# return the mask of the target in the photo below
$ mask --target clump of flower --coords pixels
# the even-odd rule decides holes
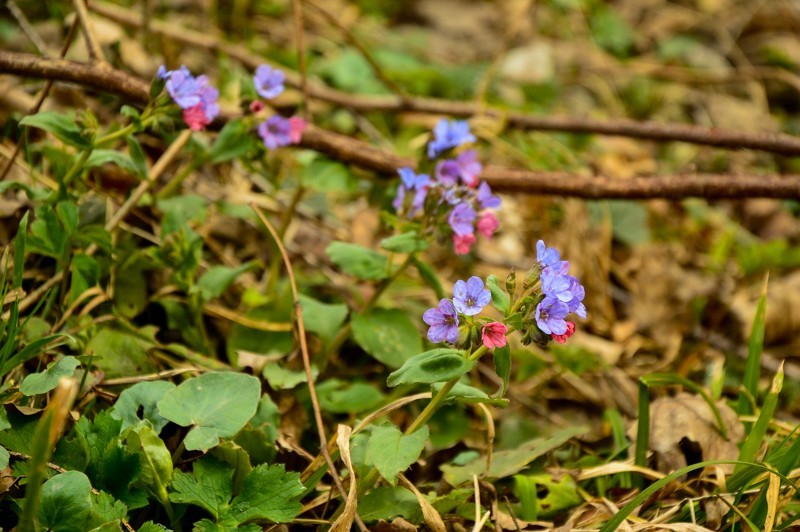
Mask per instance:
[[[429,340],[435,343],[446,342],[463,347],[481,344],[490,350],[507,346],[507,336],[516,330],[522,334],[522,344],[534,342],[543,346],[552,340],[562,344],[575,333],[576,324],[567,319],[572,315],[585,319],[587,315],[584,303],[585,291],[578,279],[568,274],[570,265],[568,261],[562,261],[560,254],[555,248],[547,248],[541,239],[537,244],[537,255],[535,264],[527,274],[523,283],[521,293],[517,289],[516,275],[512,272],[506,278],[505,289],[508,296],[506,307],[499,307],[506,312],[502,322],[477,316],[492,302],[492,293],[481,278],[474,276],[465,281],[460,280],[455,283],[452,299],[442,299],[437,307],[424,312],[423,319],[430,327],[427,335]],[[486,280],[492,283],[492,290],[501,290],[495,277]]]
[[[493,210],[500,206],[500,198],[494,195],[486,182],[480,181],[481,165],[474,150],[466,149],[451,158],[443,158],[448,154],[475,140],[466,121],[449,121],[443,119],[435,126],[432,139],[428,145],[428,156],[436,162],[421,164],[433,166],[433,178],[424,173],[418,176],[425,180],[418,182],[407,176],[417,176],[411,168],[401,168],[399,172],[402,181],[393,203],[396,210],[412,219],[422,212],[425,227],[438,229],[440,234],[452,240],[455,253],[461,255],[469,253],[472,247],[476,243],[478,234],[491,239],[499,227],[499,222]],[[414,192],[413,199],[408,199],[410,190]]]
[[[267,149],[273,149],[290,145],[297,144],[301,141],[302,134],[307,125],[306,121],[299,117],[286,118],[279,115],[273,115],[263,120],[257,127],[257,131]],[[253,83],[256,91],[263,99],[273,99],[284,91],[285,74],[280,69],[275,69],[268,65],[260,65],[256,68],[253,78]],[[265,108],[263,101],[255,100],[249,106],[250,112],[259,113]]]
[[[162,65],[158,70],[157,77],[166,82],[165,87],[171,98],[183,111],[183,119],[190,129],[197,131],[203,129],[219,115],[220,109],[217,102],[219,95],[218,89],[211,85],[206,75],[194,77],[186,66],[182,65],[179,69],[169,71]]]

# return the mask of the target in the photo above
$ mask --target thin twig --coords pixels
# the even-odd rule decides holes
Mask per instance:
[[[711,199],[768,197],[773,198],[800,198],[800,175],[749,175],[701,174],[673,175],[619,179],[602,176],[581,176],[560,172],[539,172],[492,166],[486,166],[482,176],[496,191],[532,194],[570,196],[590,199],[609,198],[624,198],[633,199],[702,197]],[[32,77],[65,80],[121,96],[131,103],[143,103],[147,101],[148,83],[116,69],[99,69],[87,64],[64,60],[47,59],[29,54],[0,51],[0,73],[10,73]],[[321,152],[338,161],[355,165],[395,178],[397,169],[404,166],[415,167],[416,163],[414,159],[381,149],[362,141],[308,124],[303,134],[300,146]],[[790,138],[792,143],[797,144],[797,153],[800,154],[800,139]],[[662,126],[670,128],[691,127],[695,126]]]
[[[303,116],[306,121],[310,121],[311,116],[310,109],[310,101],[308,89],[307,66],[305,39],[305,33],[301,0],[292,0],[294,21],[295,25],[297,50],[298,54],[298,62],[300,73],[300,85],[303,96]]]
[[[544,117],[512,112],[494,107],[485,109],[485,114],[503,119],[508,127],[529,130],[603,134],[661,141],[678,141],[730,149],[752,149],[787,155],[800,155],[800,139],[786,134],[762,132],[747,132],[731,131],[686,124],[664,124],[621,119],[603,121],[587,119],[583,117]],[[411,96],[407,101],[397,96],[355,95],[336,90],[319,83],[308,83],[308,94],[319,100],[360,111],[403,111],[470,118],[483,110],[475,102],[446,100]],[[223,52],[250,68],[266,62],[264,58],[241,45],[229,43],[210,35],[163,21],[150,20],[150,28],[154,32],[187,45]],[[132,27],[142,27],[142,18],[137,12],[105,2],[94,1],[91,6],[92,10],[118,23]],[[301,80],[299,74],[284,70],[288,84],[299,87]],[[757,74],[762,70],[744,69],[745,74]],[[791,74],[776,68],[775,76]],[[792,83],[783,76],[782,81]],[[292,107],[292,101],[284,104]],[[721,81],[713,77],[712,82]]]
[[[54,83],[54,79],[47,79],[45,85],[37,97],[37,99],[32,108],[28,111],[28,115],[37,114],[44,101],[47,97]],[[20,136],[16,143],[13,151],[9,158],[8,162],[0,175],[0,182],[5,179],[12,167],[21,149],[24,139],[24,134]],[[77,17],[71,24],[59,54],[59,58],[63,58],[66,54],[70,47],[77,27]]]
[[[330,474],[343,500],[347,500],[347,494],[328,450],[328,441],[325,430],[311,367],[306,337],[305,327],[303,319],[302,306],[299,300],[299,294],[291,262],[287,252],[274,226],[256,205],[251,203],[251,207],[269,232],[278,248],[284,263],[292,292],[298,336],[311,401],[320,442],[320,450],[325,459]],[[362,531],[366,532],[367,528],[356,513],[356,519]]]
[[[9,11],[16,20],[21,30],[36,48],[39,53],[44,56],[48,55],[47,50],[47,46],[30,23],[22,10],[18,6],[14,0],[7,0],[6,6]]]
[[[87,10],[86,4],[86,0],[73,0],[73,4],[79,21],[81,26],[82,32],[88,53],[91,60],[99,64],[107,65],[101,46],[99,43]]]

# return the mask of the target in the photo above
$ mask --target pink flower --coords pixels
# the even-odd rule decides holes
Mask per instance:
[[[299,117],[290,117],[289,120],[290,128],[289,135],[289,139],[291,144],[297,144],[301,141],[302,134],[308,123],[303,119]]]
[[[265,104],[260,100],[255,100],[250,103],[249,108],[250,112],[255,114],[259,112],[265,108]]]
[[[455,253],[459,255],[464,255],[470,252],[471,247],[476,241],[476,237],[472,234],[459,235],[453,234],[453,241]]]
[[[559,335],[555,334],[551,334],[551,336],[555,342],[561,344],[565,343],[567,339],[573,335],[575,331],[575,323],[566,320],[567,331],[563,334]]]
[[[206,113],[203,104],[201,103],[183,110],[183,118],[186,124],[194,131],[198,131],[202,129],[211,122]]]
[[[493,212],[487,212],[481,216],[476,225],[478,232],[490,239],[491,239],[494,233],[499,228],[499,222]]]
[[[504,324],[497,322],[492,322],[483,326],[481,335],[483,344],[488,348],[504,347],[506,344],[506,335],[508,331],[506,326]]]

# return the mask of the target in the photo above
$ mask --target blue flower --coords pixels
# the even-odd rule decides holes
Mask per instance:
[[[423,207],[431,181],[427,174],[417,174],[410,168],[404,167],[397,170],[402,182],[398,189],[397,194],[393,202],[393,206],[396,211],[400,211],[408,191],[415,191],[414,197],[412,201],[411,210],[409,214],[412,216]]]
[[[453,303],[457,311],[465,315],[470,316],[475,315],[481,312],[483,308],[491,302],[491,294],[489,290],[484,288],[484,283],[482,279],[476,276],[472,276],[466,282],[462,280],[457,281],[454,286],[454,292]]]
[[[490,186],[484,181],[480,183],[477,192],[476,199],[481,209],[496,208],[500,206],[501,202],[500,198],[493,195]]]
[[[555,265],[561,261],[559,252],[554,248],[547,248],[543,240],[539,240],[536,245],[537,255],[537,261],[542,268]]]
[[[470,133],[469,124],[465,121],[449,121],[445,119],[441,119],[436,125],[433,131],[434,138],[428,145],[428,154],[429,158],[433,159],[448,149],[456,147],[468,142],[475,142],[476,138]]]
[[[439,182],[444,186],[451,187],[456,185],[460,176],[460,169],[457,161],[452,159],[445,159],[437,163],[435,170],[435,174]]]
[[[473,223],[477,215],[474,209],[468,203],[459,203],[453,210],[448,218],[448,222],[455,234],[461,236],[474,233],[474,228]]]
[[[455,343],[458,338],[458,328],[459,322],[456,310],[452,302],[448,299],[441,299],[437,308],[428,309],[423,315],[423,321],[430,326],[427,335],[428,339],[435,344],[444,341],[451,343]]]
[[[569,263],[565,261],[561,264],[566,264],[566,268],[558,269],[551,267],[544,268],[540,274],[541,284],[541,288],[543,295],[555,297],[565,303],[571,301],[574,295],[571,289],[571,276],[565,275],[565,271],[569,268]]]
[[[567,329],[566,317],[569,313],[569,306],[554,296],[546,296],[537,306],[535,313],[535,319],[540,330],[549,335],[553,334],[558,335],[562,335],[566,333]]]
[[[266,99],[271,99],[276,97],[283,92],[284,88],[285,75],[281,70],[275,69],[268,65],[263,64],[257,67],[253,79],[255,88],[259,95]]]
[[[573,296],[571,300],[567,302],[569,312],[574,313],[585,320],[587,316],[585,305],[582,302],[585,296],[585,290],[576,277],[572,276],[566,276],[570,282],[570,287],[569,289]]]
[[[196,80],[191,74],[187,67],[183,65],[177,70],[163,73],[164,76],[168,76],[166,83],[166,88],[168,92],[177,105],[183,109],[187,109],[195,106],[201,103],[201,97],[198,92],[199,88]]]
[[[164,81],[168,80],[171,74],[171,71],[167,71],[165,65],[160,65],[157,72],[156,77],[161,80]]]

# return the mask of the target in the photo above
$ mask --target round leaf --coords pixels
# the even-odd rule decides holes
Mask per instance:
[[[174,389],[175,385],[167,381],[143,381],[135,384],[126,390],[122,391],[111,412],[112,417],[123,420],[121,431],[136,425],[143,419],[148,420],[158,434],[169,421],[157,413],[157,404],[167,391]],[[140,409],[142,413],[140,418],[139,413]]]
[[[24,395],[29,396],[39,394],[46,393],[54,389],[58,384],[59,380],[63,377],[71,376],[80,363],[75,357],[67,356],[55,362],[49,364],[45,371],[39,373],[28,375],[21,384],[20,389]]]
[[[187,450],[200,450],[204,452],[218,444],[220,439],[234,436],[256,412],[261,390],[259,379],[240,373],[226,372],[204,374],[186,381],[174,389],[166,393],[158,403],[158,412],[165,418],[182,426],[195,425],[183,442]]]
[[[373,250],[358,245],[342,242],[333,242],[327,247],[326,252],[334,263],[344,272],[360,279],[367,280],[379,280],[387,277],[388,261],[387,257]]]

